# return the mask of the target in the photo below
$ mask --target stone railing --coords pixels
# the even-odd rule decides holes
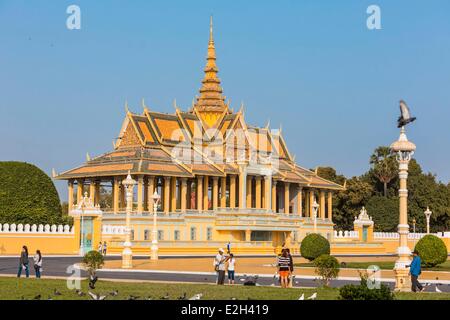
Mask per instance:
[[[357,231],[344,231],[340,230],[342,231],[334,231],[334,238],[337,239],[358,239],[359,237],[359,232]]]
[[[74,227],[70,227],[69,225],[53,225],[45,224],[47,225],[40,224],[38,225],[34,224],[32,225],[28,224],[22,225],[24,224],[9,224],[5,223],[4,225],[0,224],[0,233],[28,233],[51,234],[74,234]]]
[[[396,232],[374,232],[374,239],[398,239],[400,235]],[[420,239],[426,235],[428,235],[425,233],[409,233],[408,235],[408,239]],[[430,233],[433,235],[437,236],[441,238],[450,238],[450,232],[439,232],[437,233]]]
[[[115,225],[102,225],[102,234],[105,235],[124,235],[126,227],[125,226]]]

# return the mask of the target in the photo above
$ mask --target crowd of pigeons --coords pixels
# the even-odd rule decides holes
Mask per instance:
[[[80,297],[89,296],[93,300],[105,300],[109,297],[114,297],[118,296],[119,292],[118,290],[114,290],[106,294],[98,294],[91,291],[90,290],[86,293],[78,289],[74,293]],[[239,280],[245,286],[261,286],[258,283],[259,275],[248,275],[244,274]],[[125,300],[138,300],[142,298],[144,300],[170,300],[170,296],[167,292],[164,296],[156,297],[149,296],[145,297],[130,295]],[[185,292],[175,300],[201,300],[204,294],[200,293],[188,297],[186,292]],[[435,292],[441,293],[442,291],[439,287],[445,284],[435,282],[437,283],[425,283],[423,287],[429,287],[434,285]],[[313,300],[317,299],[317,292],[315,292],[307,298],[303,292],[297,300]],[[93,290],[98,279],[97,277],[90,277],[89,282],[89,289]],[[53,295],[48,295],[47,300],[53,300],[54,297],[62,296],[62,293],[56,289],[53,290]],[[273,283],[269,286],[276,286],[279,281],[276,273],[273,278]],[[42,294],[38,294],[32,300],[43,300]],[[299,284],[295,279],[295,274],[292,278],[293,284]],[[231,296],[230,300],[239,300],[236,298]],[[437,282],[440,278],[436,278]],[[26,298],[22,297],[22,301]],[[315,282],[317,279],[313,279]],[[247,299],[251,301],[251,298]]]

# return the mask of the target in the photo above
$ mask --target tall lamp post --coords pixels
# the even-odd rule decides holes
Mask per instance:
[[[314,198],[314,202],[312,206],[313,206],[313,211],[314,227],[314,233],[317,233],[317,217],[319,206],[319,205],[316,200],[316,198]]]
[[[402,126],[399,139],[390,145],[391,151],[395,153],[399,166],[399,178],[400,182],[399,197],[399,222],[398,226],[399,240],[399,245],[397,249],[398,258],[394,268],[396,282],[395,287],[395,291],[410,291],[411,289],[409,277],[409,270],[406,266],[410,266],[410,257],[411,251],[408,245],[408,237],[409,229],[407,211],[407,204],[408,192],[407,187],[408,169],[409,163],[416,148],[415,144],[407,140],[404,126],[403,128]]]
[[[153,224],[152,237],[151,256],[151,260],[154,261],[158,260],[158,247],[157,226],[157,210],[158,204],[161,197],[157,192],[156,189],[152,197],[153,201]]]
[[[122,268],[128,269],[132,267],[131,232],[130,221],[131,211],[132,213],[134,186],[136,182],[131,176],[129,171],[126,179],[122,181],[123,186],[125,186],[126,190],[126,228],[125,230],[126,234],[126,238],[124,244],[124,248],[122,252]]]
[[[424,213],[426,217],[427,229],[426,233],[429,234],[430,232],[430,218],[432,214],[432,212],[429,208],[428,206],[426,210]]]

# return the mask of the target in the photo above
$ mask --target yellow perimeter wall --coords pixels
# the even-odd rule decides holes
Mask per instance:
[[[27,245],[31,254],[38,249],[45,255],[73,255],[78,253],[79,233],[76,232],[79,222],[75,220],[75,232],[67,233],[49,233],[29,232],[25,233],[15,232],[0,232],[0,255],[19,255],[23,245]],[[358,239],[339,239],[339,241],[332,241],[331,246],[331,253],[335,255],[391,254],[395,254],[398,243],[398,239],[370,239],[373,241],[363,242]],[[215,253],[218,247],[226,247],[226,243],[219,241],[194,241],[194,243],[187,242],[167,241],[160,241],[160,255],[188,255],[211,254]],[[255,244],[242,241],[232,242],[232,251],[237,254],[253,254],[270,255],[278,252],[280,248],[274,248],[271,244],[266,242]],[[100,226],[101,224],[99,220],[94,228],[93,249],[96,249],[96,244],[100,241],[108,241],[108,252],[120,254],[122,249],[123,235],[101,235]],[[132,247],[134,254],[145,255],[150,254],[151,241],[136,241]],[[447,250],[450,251],[450,237],[441,238],[447,246]],[[299,254],[299,245],[296,244],[291,247],[293,254]],[[408,244],[411,249],[413,249],[418,240],[409,240]]]
[[[30,255],[34,254],[37,249],[41,250],[42,254],[44,255],[55,254],[53,255],[62,254],[76,254],[78,251],[74,234],[38,234],[40,233],[32,234],[28,234],[0,233],[0,255],[19,255],[23,245],[27,245]]]

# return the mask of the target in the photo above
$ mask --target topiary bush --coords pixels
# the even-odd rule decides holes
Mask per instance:
[[[314,233],[306,236],[302,241],[300,246],[300,250],[301,256],[311,261],[315,260],[318,256],[325,254],[330,255],[330,244],[327,239],[319,234]]]
[[[367,285],[367,276],[361,276],[361,280],[360,285],[346,285],[342,286],[339,290],[339,299],[344,300],[394,300],[394,295],[391,290],[387,285],[381,283],[378,288],[369,288]]]
[[[329,286],[331,280],[336,278],[338,275],[340,270],[340,266],[338,260],[334,257],[327,254],[322,254],[314,260],[315,271],[321,278],[324,286]]]
[[[59,197],[55,187],[51,179],[42,170],[31,164],[20,162],[0,162],[0,223],[47,224],[58,224],[70,221],[63,217]]]
[[[447,260],[448,254],[447,248],[443,240],[438,237],[434,235],[426,235],[419,240],[414,249],[417,250],[422,262],[422,265],[426,267],[433,267],[440,264],[445,262]]]

